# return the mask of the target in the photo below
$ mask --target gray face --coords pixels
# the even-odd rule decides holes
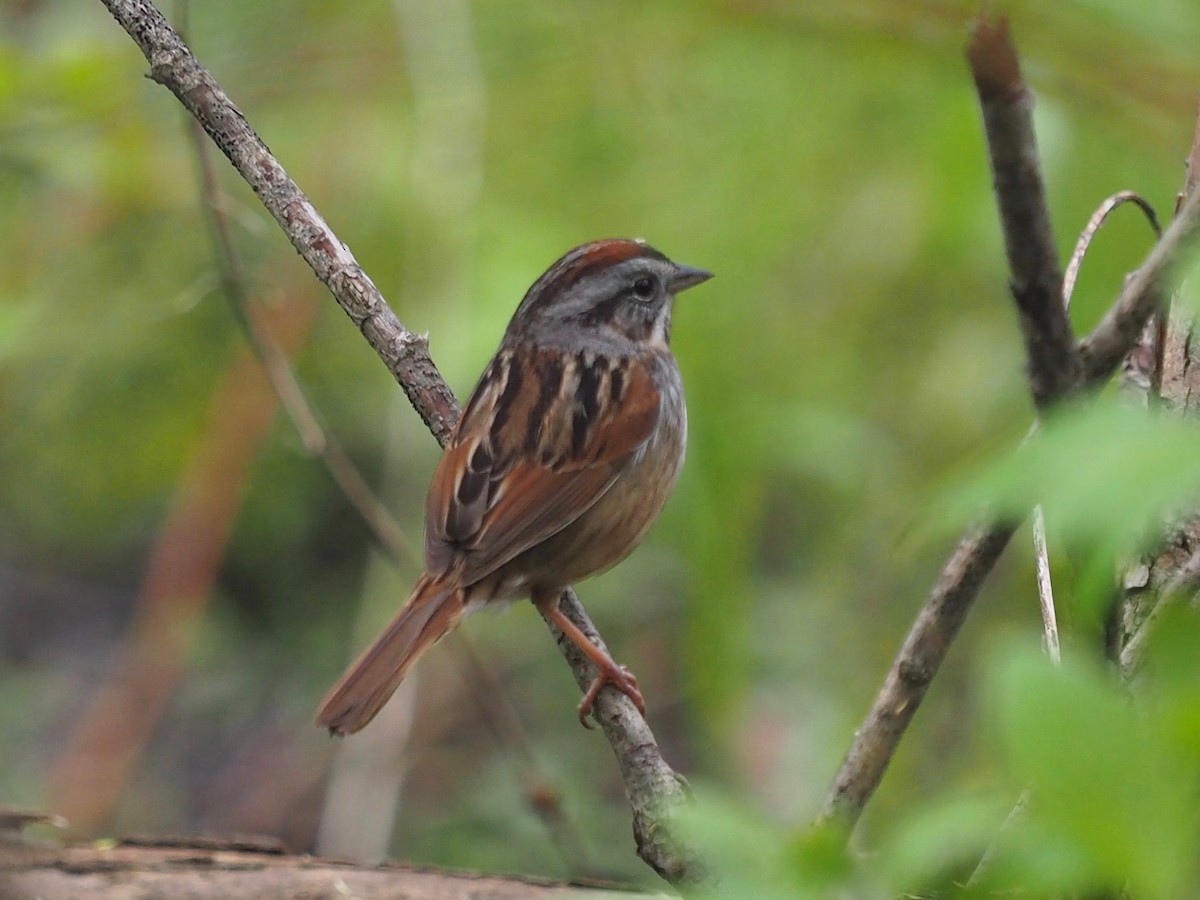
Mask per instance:
[[[668,342],[673,301],[669,283],[676,269],[669,261],[650,258],[635,258],[584,277],[566,297],[567,303],[550,305],[546,313],[564,322],[573,323],[586,330],[609,331],[616,335],[638,343],[648,342],[665,346]]]
[[[708,273],[677,265],[652,248],[634,241],[603,241],[583,246],[563,257],[532,286],[510,324],[505,344],[524,339],[554,342],[568,334],[584,342],[631,342],[665,348],[668,342],[674,293],[707,279]]]

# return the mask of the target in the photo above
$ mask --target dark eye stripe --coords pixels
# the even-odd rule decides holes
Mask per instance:
[[[584,279],[627,261],[635,259],[654,260],[664,263],[670,262],[662,253],[644,244],[624,239],[596,241],[577,247],[556,261],[530,288],[522,302],[513,323],[528,317],[532,309],[543,309],[553,304]],[[602,321],[613,318],[611,308],[595,320],[584,313],[583,322]],[[509,333],[511,337],[513,326],[510,322]]]
[[[583,312],[581,318],[585,325],[591,327],[614,320],[618,309],[626,300],[625,296],[619,295],[601,301]]]

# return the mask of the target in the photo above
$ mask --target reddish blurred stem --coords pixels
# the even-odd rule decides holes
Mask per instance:
[[[148,560],[133,619],[117,655],[112,674],[89,701],[48,775],[46,805],[67,818],[75,834],[94,834],[111,819],[122,790],[154,732],[183,675],[242,500],[252,460],[268,436],[279,402],[248,348],[236,353],[213,395],[209,424],[194,458],[182,476],[170,508]],[[277,306],[272,317],[274,329],[289,348],[296,346],[308,331],[315,305],[295,300]]]

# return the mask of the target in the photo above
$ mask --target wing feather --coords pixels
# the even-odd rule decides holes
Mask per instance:
[[[499,353],[481,379],[435,473],[427,499],[425,545],[427,570],[435,576],[455,571],[461,585],[476,582],[572,523],[605,493],[653,432],[659,416],[660,396],[644,364],[615,369],[608,358],[587,352],[564,358],[561,352],[543,350],[517,357],[507,350]],[[530,379],[540,387],[537,391],[519,389]]]

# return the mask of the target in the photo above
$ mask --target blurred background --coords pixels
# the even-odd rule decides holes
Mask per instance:
[[[207,0],[186,12],[189,43],[413,330],[430,334],[431,353],[459,397],[469,392],[527,286],[563,251],[593,237],[636,236],[718,278],[678,302],[673,337],[688,391],[692,439],[681,485],[649,539],[629,561],[579,591],[616,657],[637,672],[665,758],[684,773],[781,826],[809,822],[951,544],[955,527],[927,512],[949,480],[1022,435],[1032,419],[977,109],[962,51],[974,3],[941,0],[822,2],[298,2]],[[419,564],[389,561],[320,462],[312,458],[261,377],[221,286],[194,149],[180,104],[146,77],[142,55],[95,0],[9,0],[0,10],[0,803],[61,812],[80,835],[255,832],[277,835],[291,848],[556,877],[596,873],[654,884],[633,853],[628,810],[608,745],[576,723],[578,693],[542,622],[526,604],[476,617],[429,655],[386,716],[360,736],[335,743],[311,723],[324,691],[406,595]],[[1193,133],[1200,72],[1200,8],[1187,0],[1136,3],[994,3],[1009,15],[1031,84],[1053,214],[1064,259],[1096,204],[1120,188],[1141,191],[1168,218]],[[320,419],[376,488],[414,548],[437,447],[384,368],[221,156],[214,157],[218,206],[233,235],[246,293],[287,348]],[[997,778],[975,691],[981,647],[999,630],[1038,645],[1040,630],[1027,532],[1023,529],[987,588],[864,820],[864,842],[898,809],[950,784],[968,790]],[[1079,330],[1091,327],[1151,243],[1145,224],[1129,211],[1102,233],[1079,283],[1073,314]]]

